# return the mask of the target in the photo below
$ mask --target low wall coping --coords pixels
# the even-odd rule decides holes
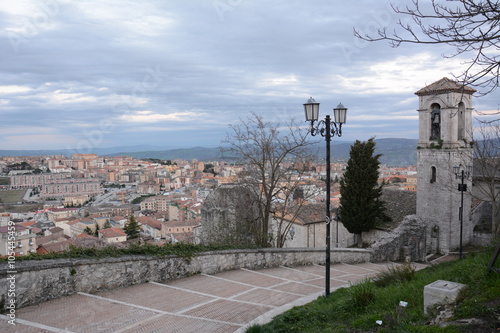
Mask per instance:
[[[149,261],[161,259],[178,258],[183,258],[176,255],[154,256],[156,255],[124,255],[120,256],[99,258],[64,258],[52,259],[30,260],[16,260],[14,272],[19,273],[27,271],[58,268],[74,266],[110,263],[115,263],[127,261]],[[198,257],[218,255],[239,254],[277,253],[318,253],[325,252],[325,248],[263,248],[259,249],[235,249],[211,251],[196,253],[193,257]],[[369,249],[349,248],[332,248],[330,252],[335,253],[373,254],[373,250]],[[6,275],[9,271],[13,271],[9,266],[9,262],[0,262],[0,275]]]

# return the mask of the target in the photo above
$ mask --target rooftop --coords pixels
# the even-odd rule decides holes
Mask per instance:
[[[445,77],[415,92],[416,95],[421,96],[432,95],[449,92],[455,92],[462,93],[470,95],[477,91],[470,87],[465,86],[455,81]]]
[[[126,236],[126,234],[122,229],[118,228],[108,228],[104,229],[98,230],[98,233],[104,237],[106,238],[121,237]]]

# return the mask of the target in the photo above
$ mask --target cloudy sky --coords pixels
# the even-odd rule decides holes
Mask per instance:
[[[441,54],[451,51],[442,46],[436,47],[406,45],[394,50],[385,42],[371,43],[359,41],[353,35],[353,27],[365,33],[383,26],[393,26],[398,18],[391,10],[387,0],[332,1],[328,0],[84,0],[18,0],[0,2],[0,149],[71,149],[89,153],[93,148],[132,145],[149,145],[167,147],[219,146],[228,131],[228,125],[236,123],[254,112],[273,122],[293,118],[303,122],[303,105],[311,95],[320,103],[323,116],[341,101],[349,110],[342,140],[377,138],[417,138],[417,99],[413,92],[424,86],[461,70],[461,59],[442,59]],[[493,95],[474,100],[476,109],[489,110],[498,108]],[[391,1],[404,4],[410,0]]]

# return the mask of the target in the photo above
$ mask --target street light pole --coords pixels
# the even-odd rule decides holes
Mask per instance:
[[[339,208],[337,208],[335,213],[336,231],[336,246],[338,249],[339,245],[339,226],[338,224],[340,220],[339,211],[340,211]]]
[[[467,172],[459,166],[454,166],[453,171],[456,176],[456,179],[460,177],[461,181],[458,185],[458,189],[461,193],[461,203],[459,209],[460,232],[460,240],[459,238],[460,243],[459,256],[461,260],[463,256],[463,208],[464,194],[467,190],[467,184],[464,183],[464,180],[470,176],[472,172],[472,166],[467,164]]]
[[[463,256],[463,203],[464,193],[467,189],[466,183],[465,185],[464,182],[464,170],[461,170],[461,185],[460,183],[458,189],[461,193],[461,203],[459,211],[460,227],[460,251],[459,256],[461,260]]]
[[[327,179],[326,186],[326,219],[325,217],[326,225],[326,251],[325,264],[326,268],[325,275],[325,296],[328,297],[330,292],[330,265],[331,259],[330,257],[331,253],[330,249],[331,219],[330,203],[331,189],[331,153],[330,149],[331,133],[331,126],[330,117],[328,114],[325,119],[326,131],[325,139],[326,141],[326,175]]]
[[[314,123],[318,121],[319,113],[319,104],[311,97],[304,105],[306,120],[311,122],[311,127],[310,132],[312,136],[319,134],[323,137],[325,137],[326,145],[326,215],[325,219],[326,225],[326,242],[325,265],[326,269],[325,274],[325,296],[329,296],[330,292],[330,252],[331,214],[330,210],[331,174],[331,160],[330,147],[331,137],[336,135],[340,137],[342,134],[342,124],[344,124],[346,120],[346,113],[347,109],[341,103],[335,108],[333,110],[335,118],[333,124],[331,121],[330,115],[326,115],[325,120],[321,120],[315,125]]]

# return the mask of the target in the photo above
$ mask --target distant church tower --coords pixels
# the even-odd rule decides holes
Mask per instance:
[[[476,90],[460,84],[446,77],[419,90],[415,93],[419,98],[419,138],[417,150],[417,171],[418,175],[417,194],[417,216],[424,220],[428,225],[427,244],[429,253],[447,253],[458,249],[460,244],[460,228],[459,209],[461,202],[461,192],[457,190],[459,181],[453,172],[453,166],[459,166],[464,169],[468,165],[472,165],[472,95]],[[471,180],[466,180],[468,191],[464,192],[463,215],[463,245],[468,244],[472,236],[472,226],[470,220],[471,196]]]

